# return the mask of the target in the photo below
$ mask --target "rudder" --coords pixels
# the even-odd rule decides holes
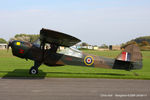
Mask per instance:
[[[125,47],[125,49],[120,53],[122,54],[119,54],[116,58],[115,62],[113,66],[113,69],[117,69],[130,70],[141,69],[142,67],[142,55],[140,51],[139,47],[138,47],[135,45],[132,44]]]

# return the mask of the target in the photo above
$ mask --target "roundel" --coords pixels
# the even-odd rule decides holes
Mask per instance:
[[[94,60],[92,56],[86,56],[84,60],[84,63],[87,65],[92,65],[94,62]]]

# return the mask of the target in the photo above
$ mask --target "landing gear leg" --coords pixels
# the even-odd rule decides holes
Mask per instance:
[[[38,68],[40,67],[41,63],[34,61],[34,66],[31,67],[29,71],[29,74],[34,74],[32,75],[38,74]]]

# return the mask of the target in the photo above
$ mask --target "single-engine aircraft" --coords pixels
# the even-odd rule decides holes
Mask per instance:
[[[34,64],[29,71],[30,74],[36,74],[38,73],[38,69],[42,63],[48,66],[54,66],[73,65],[82,66],[98,68],[117,69],[130,71],[131,70],[141,69],[142,67],[142,55],[139,48],[135,45],[130,45],[126,46],[122,52],[114,59],[104,57],[100,56],[91,55],[91,54],[84,53],[72,47],[73,46],[81,41],[81,40],[78,39],[74,37],[61,32],[59,32],[52,30],[42,28],[40,31],[40,36],[38,40],[37,40],[33,43],[16,40],[9,42],[8,47],[8,49],[10,45],[12,49],[12,54],[20,58],[29,59],[34,61]],[[60,50],[60,46],[61,48],[62,46],[66,48],[64,50]],[[46,45],[48,44],[49,46]]]

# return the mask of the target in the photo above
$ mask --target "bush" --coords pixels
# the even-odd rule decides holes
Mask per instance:
[[[1,38],[0,39],[0,43],[7,43],[7,41],[5,39]]]
[[[19,40],[27,42],[33,42],[40,37],[38,36],[40,35],[32,34],[16,34],[14,38],[11,38],[11,40]]]

